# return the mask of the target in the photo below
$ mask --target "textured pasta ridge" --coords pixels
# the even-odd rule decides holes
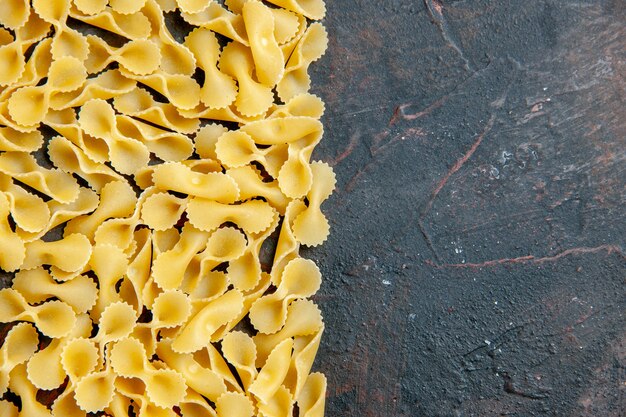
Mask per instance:
[[[0,371],[0,415],[10,417],[324,417],[327,379],[313,367],[325,325],[321,309],[312,299],[323,282],[317,263],[300,255],[301,246],[318,246],[328,239],[331,225],[322,208],[337,184],[331,165],[312,157],[323,136],[324,100],[310,92],[309,68],[324,55],[329,37],[321,21],[326,12],[324,0],[1,0],[0,5],[0,270],[10,275],[9,286],[0,289]]]

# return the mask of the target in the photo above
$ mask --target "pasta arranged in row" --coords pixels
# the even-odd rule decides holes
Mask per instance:
[[[312,160],[312,152],[323,137],[324,102],[310,92],[309,66],[323,55],[329,39],[320,22],[326,11],[321,0],[9,0],[0,2],[0,269],[13,275],[11,287],[0,289],[0,321],[5,328],[0,357],[0,415],[11,417],[177,417],[323,417],[327,378],[312,370],[324,328],[321,312],[311,298],[321,286],[321,272],[314,262],[300,256],[300,245],[318,246],[328,238],[330,226],[320,207],[335,189],[335,176],[329,164]],[[169,29],[165,17],[176,12],[191,28],[180,42]]]

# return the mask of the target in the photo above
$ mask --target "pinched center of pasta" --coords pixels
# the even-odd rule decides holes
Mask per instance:
[[[32,0],[4,0],[0,2],[0,269],[15,274],[10,288],[0,289],[0,321],[9,327],[0,349],[0,396],[13,392],[0,401],[1,416],[149,416],[286,417],[321,417],[324,413],[326,378],[311,371],[324,327],[320,310],[310,298],[321,286],[321,274],[315,262],[300,257],[300,245],[316,246],[326,241],[330,226],[320,207],[336,187],[332,167],[310,158],[323,135],[323,101],[310,93],[309,66],[323,55],[329,39],[320,22],[326,12],[323,0]],[[192,27],[181,43],[176,40],[165,21],[176,15]],[[52,391],[51,404],[39,403],[38,390]],[[21,409],[10,399],[19,397]]]

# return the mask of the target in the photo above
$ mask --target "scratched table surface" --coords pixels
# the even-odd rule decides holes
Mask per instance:
[[[325,278],[318,300],[325,314],[326,332],[315,367],[329,376],[328,417],[362,416],[623,416],[626,409],[626,209],[626,2],[622,0],[424,0],[329,0],[326,23],[331,41],[326,57],[312,67],[314,91],[327,101],[325,138],[313,157],[331,162],[338,175],[337,193],[323,205],[332,223],[332,235],[324,246],[304,252],[320,262]]]

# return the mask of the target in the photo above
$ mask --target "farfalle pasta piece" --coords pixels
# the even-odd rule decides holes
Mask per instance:
[[[116,62],[126,71],[139,75],[147,75],[157,70],[161,61],[161,57],[159,47],[151,41],[146,39],[131,40],[119,48],[112,47],[99,37],[91,35],[87,37],[90,53],[85,62],[85,66],[89,74],[97,73],[103,70],[112,62]]]
[[[51,217],[51,211],[47,204],[38,196],[30,193],[23,188],[15,184],[10,176],[0,173],[0,190],[8,200],[10,214],[12,219],[16,224],[15,232],[23,239],[25,238],[20,232],[24,230],[34,233],[43,231]],[[0,206],[5,211],[4,200],[1,201]],[[2,211],[3,220],[6,216]],[[51,204],[56,201],[51,200]]]
[[[59,59],[66,56],[71,56],[82,62],[86,59],[88,52],[88,47],[85,37],[79,32],[67,26],[67,18],[69,17],[70,5],[70,0],[59,0],[55,1],[41,0],[33,0],[32,3],[33,10],[44,20],[54,26],[55,32],[51,47],[51,53],[55,60]]]
[[[144,39],[149,37],[151,30],[150,20],[143,14],[139,12],[128,15],[124,15],[109,8],[106,8],[96,14],[90,15],[82,13],[78,10],[72,10],[71,17],[82,21],[88,24],[116,34],[131,40]]]
[[[325,106],[322,100],[316,95],[309,93],[303,93],[292,97],[286,104],[277,105],[268,112],[268,118],[298,116],[313,117],[311,118],[320,119],[324,113]]]
[[[218,109],[224,108],[232,103],[236,98],[238,89],[234,79],[219,70],[217,65],[220,55],[220,47],[217,38],[214,33],[207,29],[203,28],[197,28],[186,37],[185,44],[192,52],[196,58],[198,65],[204,72],[204,82],[200,91],[200,101],[209,108]]]
[[[239,112],[234,104],[220,109],[210,108],[202,104],[190,110],[179,110],[179,113],[186,118],[195,118],[206,119],[216,121],[235,122],[239,124],[245,124],[253,121],[262,119],[265,114],[264,112],[251,116],[244,115],[240,112]]]
[[[115,393],[115,384],[116,376],[109,366],[101,371],[91,373],[79,380],[75,386],[74,396],[77,406],[85,412],[96,412],[104,410],[113,400]]]
[[[213,1],[209,6],[199,13],[181,13],[183,19],[192,25],[201,27],[213,31],[242,44],[248,46],[248,41],[242,15],[233,13],[224,8],[217,2]]]
[[[34,354],[27,364],[27,372],[30,382],[39,389],[50,390],[60,387],[63,383],[67,376],[61,364],[61,358],[63,349],[67,341],[72,338],[79,337],[88,337],[91,331],[92,323],[87,315],[79,314],[76,318],[76,323],[66,337],[53,339],[44,349],[40,350]]]
[[[184,377],[177,371],[170,369],[156,369],[153,364],[148,361],[144,347],[137,339],[129,338],[124,338],[114,344],[110,353],[110,362],[112,367],[117,374],[126,378],[133,377],[140,378],[144,381],[148,398],[151,402],[160,407],[166,408],[170,408],[179,404],[184,398],[186,393]]]
[[[320,209],[321,204],[331,195],[335,187],[336,181],[335,175],[331,167],[327,164],[317,161],[310,164],[313,175],[313,183],[307,197],[309,203],[307,208],[294,219],[293,230],[295,238],[302,244],[310,246],[315,246],[319,245],[325,241],[329,233],[330,227],[328,221]]]
[[[121,14],[128,15],[139,12],[143,8],[145,4],[146,0],[109,0],[109,5],[113,11]]]
[[[208,303],[196,315],[192,317],[175,338],[172,343],[172,348],[175,352],[182,353],[193,353],[210,343],[214,333],[223,325],[227,323],[239,314],[243,307],[243,295],[238,290],[230,290],[221,296]]]
[[[49,272],[41,267],[30,270],[24,270],[20,271],[15,275],[12,287],[21,293],[28,303],[34,304],[42,302],[51,297],[55,297],[69,305],[78,313],[85,313],[95,304],[98,293],[97,284],[91,279],[82,275],[63,283],[57,283],[52,277]]]
[[[274,18],[274,36],[278,44],[282,45],[292,40],[297,34],[301,26],[301,22],[297,14],[285,9],[275,8],[270,8]]]
[[[100,13],[105,9],[109,2],[109,0],[73,0],[73,5],[82,13],[86,15],[94,15]]]
[[[166,163],[155,167],[152,177],[154,185],[161,190],[173,191],[182,193],[190,196],[203,198],[227,204],[236,202],[239,197],[239,190],[235,181],[227,175],[222,173],[209,173],[205,174],[192,171],[192,169],[180,163]]]
[[[91,309],[90,314],[95,321],[99,320],[102,313],[110,303],[120,302],[121,298],[116,288],[116,284],[124,275],[128,269],[128,256],[118,247],[113,245],[103,244],[94,246],[92,255],[89,261],[89,265],[98,278],[99,286],[99,296],[94,307]]]
[[[315,118],[303,116],[287,116],[289,117],[273,118],[251,122],[241,127],[240,131],[247,133],[257,145],[275,145],[295,142],[301,139],[308,137],[309,135],[321,133],[323,129],[321,122]]]
[[[152,250],[153,238],[152,231],[148,229],[142,228],[134,232],[134,237],[136,249],[135,253],[129,258],[125,279],[121,282],[119,290],[120,298],[124,301],[132,305],[138,313],[143,312],[144,304],[143,295],[143,291],[150,277],[150,267],[152,259]]]
[[[62,203],[52,200],[45,203],[49,214],[48,220],[44,227],[40,230],[36,232],[27,231],[16,221],[17,225],[16,230],[17,235],[26,242],[30,242],[39,239],[49,231],[55,227],[76,217],[87,214],[95,210],[99,203],[98,195],[92,190],[85,188],[81,188],[77,199],[70,203]],[[30,212],[34,212],[35,206],[31,206],[29,210],[22,214],[26,217]],[[38,197],[29,194],[29,197],[37,199]],[[15,213],[11,215],[15,218]]]
[[[19,417],[19,413],[20,413],[17,406],[7,400],[0,400],[0,415],[8,417]]]
[[[204,231],[211,231],[216,229],[222,224],[230,221],[236,224],[247,233],[260,233],[267,229],[271,224],[276,215],[276,211],[267,203],[259,200],[253,200],[234,205],[223,204],[218,202],[201,198],[193,198],[188,202],[187,213],[190,223],[197,228]]]
[[[289,338],[284,340],[273,349],[268,358],[249,388],[249,392],[253,394],[263,403],[268,403],[282,384],[288,372],[292,353],[293,339]]]
[[[244,394],[233,392],[228,392],[219,397],[216,402],[216,411],[218,417],[253,417],[255,410],[253,403]]]
[[[151,307],[153,317],[151,325],[156,328],[171,328],[183,325],[187,320],[191,313],[191,302],[188,295],[179,290],[167,290],[157,296]]]
[[[296,300],[290,304],[287,310],[287,318],[283,327],[279,332],[270,335],[261,333],[254,336],[253,340],[256,347],[256,363],[257,367],[262,367],[271,352],[282,340],[299,336],[306,336],[314,334],[320,330],[323,326],[322,316],[318,307],[311,300]]]
[[[208,404],[207,400],[200,395],[189,389],[188,388],[187,394],[184,400],[179,405],[180,410],[182,415],[189,417],[217,417],[216,413],[212,406]]]
[[[80,271],[87,263],[91,255],[92,247],[90,242],[84,235],[78,234],[70,234],[59,240],[47,242],[42,240],[31,241],[25,244],[26,252],[26,257],[24,262],[21,267],[23,270],[33,269],[43,265],[49,265],[55,267],[64,272],[73,272]]]
[[[180,219],[186,207],[187,200],[180,198],[168,193],[160,192],[152,195],[146,199],[141,208],[141,216],[142,222],[150,227],[151,229],[163,231],[172,228]]]
[[[29,380],[26,371],[26,365],[20,364],[11,371],[9,389],[20,398],[21,404],[20,417],[52,417],[48,408],[41,403],[37,401],[36,397],[37,393],[37,389]]]
[[[26,251],[24,242],[16,233],[12,231],[9,221],[10,207],[9,201],[4,193],[0,193],[0,269],[8,272],[12,272],[20,268],[24,261],[26,256]]]
[[[199,119],[194,117],[189,118],[183,117],[171,103],[160,103],[155,101],[150,93],[144,89],[140,88],[136,88],[130,92],[115,98],[113,103],[116,110],[122,113],[174,131],[189,134],[196,132],[200,125]]]
[[[293,414],[294,399],[288,389],[283,386],[280,386],[269,400],[264,403],[262,402],[258,404],[259,414],[262,417],[277,417],[288,416]]]
[[[99,163],[105,163],[108,159],[109,149],[107,143],[103,140],[92,137],[88,135],[79,127],[77,118],[74,109],[69,108],[59,111],[49,111],[44,122],[44,123],[61,135],[77,146],[92,160]]]
[[[251,337],[244,333],[239,331],[234,331],[225,335],[222,341],[222,351],[225,359],[236,369],[244,388],[247,392],[249,386],[255,379],[258,373],[255,364],[257,360],[257,353],[255,344]]]
[[[302,417],[323,417],[324,413],[327,381],[325,376],[320,373],[312,373],[307,379],[297,398],[297,403]]]
[[[97,229],[106,219],[114,217],[126,217],[132,215],[135,210],[137,202],[137,197],[131,186],[125,181],[114,181],[106,184],[100,192],[100,203],[94,212],[89,215],[85,215],[77,217],[69,221],[65,227],[64,233],[66,236],[72,233],[79,233],[86,236],[92,242]]]
[[[80,337],[69,340],[63,347],[61,354],[60,362],[65,372],[74,383],[95,370],[99,362],[99,352],[93,340]]]
[[[79,125],[87,134],[105,141],[109,148],[109,157],[114,168],[124,174],[132,174],[147,164],[149,160],[149,152],[146,146],[139,140],[127,137],[121,134],[118,129],[114,110],[105,100],[95,99],[89,101],[82,106],[79,116]]]
[[[283,194],[275,180],[270,182],[264,181],[261,175],[257,169],[250,165],[239,167],[226,170],[227,175],[234,179],[239,189],[241,200],[247,200],[256,197],[262,197],[268,202],[283,216],[290,200]]]
[[[0,155],[0,172],[10,176],[22,183],[27,185],[57,201],[63,203],[69,203],[75,200],[78,196],[79,190],[79,186],[75,179],[70,175],[59,170],[51,169],[47,169],[40,166],[32,155],[24,152],[5,152]]]
[[[281,280],[276,292],[259,298],[252,306],[250,310],[250,320],[254,327],[262,333],[271,334],[280,330],[285,324],[287,317],[287,308],[290,302],[298,298],[304,298],[309,297],[317,292],[321,283],[321,274],[318,268],[313,261],[301,258],[297,258],[290,261],[286,266],[283,271]]]
[[[226,74],[236,79],[239,87],[238,93],[234,103],[236,108],[242,115],[251,117],[259,115],[266,112],[271,106],[274,100],[271,87],[262,84],[254,80],[252,76],[254,68],[254,61],[251,49],[237,42],[232,42],[224,47],[220,60],[220,69]]]
[[[179,240],[172,249],[166,251],[158,255],[153,262],[152,275],[156,284],[161,288],[165,290],[178,288],[182,282],[188,265],[196,254],[205,247],[209,236],[207,232],[197,229],[190,224],[185,224]]]
[[[214,0],[176,0],[178,7],[182,12],[189,13],[198,13],[202,11],[208,7]]]
[[[171,368],[179,372],[184,378],[187,386],[214,402],[223,394],[228,390],[222,377],[211,369],[204,367],[196,361],[191,353],[178,353],[173,350],[171,345],[172,339],[163,339],[158,342],[156,352],[158,356]]]
[[[193,75],[196,69],[196,62],[192,53],[183,45],[176,41],[168,29],[161,8],[156,0],[146,0],[142,13],[147,17],[151,24],[152,29],[150,39],[155,43],[159,44],[162,58],[160,65],[161,70],[169,74],[180,74],[189,76]]]
[[[135,327],[137,319],[137,314],[133,307],[125,302],[117,301],[108,304],[101,314],[98,323],[98,332],[93,339],[100,347],[100,355],[103,356],[105,345],[112,342],[118,341],[127,337],[132,333]]]
[[[296,398],[304,386],[311,369],[319,347],[324,328],[323,326],[319,331],[311,335],[295,337],[292,357],[288,372],[284,382],[285,385]]]
[[[12,120],[22,127],[37,127],[45,118],[50,107],[50,97],[57,92],[63,93],[79,89],[85,83],[87,75],[86,71],[82,63],[76,58],[69,56],[63,56],[53,61],[48,72],[48,78],[46,84],[39,86],[25,86],[14,91],[7,101],[8,111]]]
[[[70,306],[60,301],[55,300],[47,302],[37,306],[30,306],[18,291],[10,288],[5,288],[0,290],[0,322],[4,323],[8,323],[16,321],[24,321],[34,323],[37,328],[45,335],[54,338],[58,338],[63,337],[70,333],[76,322],[76,314]]]
[[[125,115],[116,115],[118,131],[124,136],[138,139],[145,144],[149,151],[164,161],[181,161],[190,157],[194,150],[193,141],[187,136],[180,133],[158,128],[149,124]]]
[[[82,87],[74,91],[68,92],[56,92],[50,99],[50,108],[54,110],[63,110],[72,107],[78,107],[83,105],[89,101],[95,99],[107,100],[133,91],[136,87],[136,81],[123,76],[118,69],[112,69],[103,72],[93,78],[88,78]],[[52,120],[49,113],[46,118],[45,122]]]
[[[153,89],[165,97],[175,106],[180,109],[187,110],[192,109],[198,105],[200,101],[200,87],[196,80],[190,76],[182,74],[171,74],[159,69],[150,75],[137,75],[122,71],[124,75],[139,82]]]
[[[308,193],[312,185],[313,179],[313,174],[309,162],[312,152],[321,139],[323,131],[314,132],[299,140],[288,144],[288,155],[287,159],[280,169],[278,176],[279,185],[284,194],[291,198],[302,198]]]
[[[195,144],[196,152],[201,158],[217,159],[215,148],[217,141],[221,135],[228,131],[228,129],[220,124],[211,123],[204,126],[197,132],[194,140]]]
[[[259,149],[250,135],[240,130],[224,132],[218,139],[215,145],[215,152],[217,157],[223,165],[229,168],[236,168],[245,166],[254,161],[261,163],[269,174],[273,177],[277,177],[280,169],[284,164],[288,157],[288,145],[276,145],[263,149]]]
[[[99,192],[108,182],[125,180],[122,176],[106,165],[92,160],[77,146],[64,137],[58,136],[51,139],[48,145],[48,154],[53,164],[63,171],[71,174],[75,174],[85,180],[93,190]]]
[[[285,69],[285,59],[282,51],[275,36],[275,26],[274,15],[269,7],[257,0],[251,0],[243,4],[242,13],[255,66],[255,73],[256,77],[262,84],[272,87],[278,83],[282,77]]]
[[[310,78],[308,74],[308,69],[311,64],[323,56],[328,44],[328,36],[324,27],[319,23],[312,23],[302,36],[286,64],[284,76],[278,83],[276,89],[280,98],[285,102],[299,94],[308,92],[310,85]],[[274,2],[279,0],[272,0]]]
[[[10,374],[13,369],[19,365],[29,360],[37,350],[39,341],[37,332],[33,326],[29,323],[18,323],[9,330],[4,339],[3,345],[0,349],[0,395],[4,395],[8,388],[10,379]]]
[[[3,26],[14,30],[22,26],[27,22],[30,12],[30,2],[27,0],[8,0],[0,3],[0,24]]]
[[[43,136],[39,131],[27,132],[21,132],[8,127],[0,127],[0,151],[30,152],[34,152],[41,148],[43,144]]]

